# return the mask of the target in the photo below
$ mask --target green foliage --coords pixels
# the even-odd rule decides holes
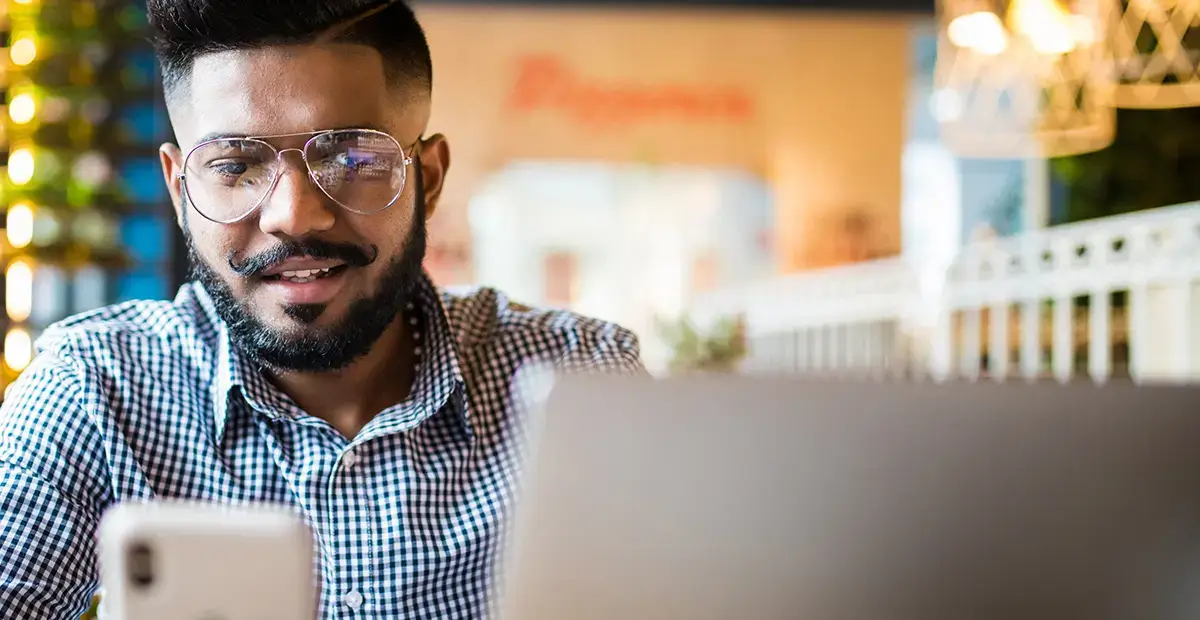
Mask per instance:
[[[1190,202],[1200,200],[1200,107],[1168,110],[1117,110],[1117,131],[1113,145],[1103,151],[1054,160],[1053,173],[1069,187],[1069,194],[1065,222],[1072,222]]]
[[[660,323],[659,332],[673,350],[673,355],[669,367],[672,374],[682,374],[692,372],[736,372],[739,364],[746,354],[745,323],[742,317],[728,317],[719,321],[708,334],[701,333],[692,322],[685,318],[672,323]]]

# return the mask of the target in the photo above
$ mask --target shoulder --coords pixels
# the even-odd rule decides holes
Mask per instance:
[[[107,467],[99,425],[91,402],[94,391],[85,371],[77,361],[54,352],[44,352],[36,357],[16,381],[9,386],[0,409],[0,465],[10,477],[15,470],[45,482],[68,497],[73,498],[83,507],[103,505],[111,495],[105,482]]]
[[[74,497],[98,503],[109,492],[100,481],[106,478],[112,441],[136,426],[139,432],[155,432],[153,409],[183,401],[212,375],[212,344],[216,331],[203,307],[186,287],[174,301],[136,301],[109,306],[70,317],[45,329],[37,342],[34,360],[7,390],[0,411],[0,464],[31,473]]]
[[[562,369],[642,372],[638,337],[631,331],[616,324],[564,310],[529,306],[509,299],[504,293],[488,287],[443,289],[442,298],[451,327],[457,334],[461,344],[468,347],[485,347],[492,353],[520,358],[550,361]]]
[[[141,425],[137,432],[150,431],[145,425],[157,423],[156,413],[165,410],[184,412],[185,405],[202,402],[215,375],[219,329],[186,285],[174,301],[137,301],[108,306],[74,316],[48,327],[37,341],[34,363],[12,386],[21,389],[20,410],[31,415],[47,415],[59,410],[65,395],[99,427],[111,431],[110,425],[132,428]],[[73,386],[69,393],[47,387],[57,380]]]
[[[115,369],[154,365],[201,355],[210,348],[218,333],[217,325],[191,285],[185,285],[174,301],[134,301],[108,306],[76,315],[47,327],[37,342],[36,348],[39,356],[48,355],[73,362],[86,370]]]

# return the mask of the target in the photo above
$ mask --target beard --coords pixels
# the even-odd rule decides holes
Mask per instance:
[[[258,318],[244,301],[238,299],[224,279],[198,253],[184,215],[183,230],[187,244],[192,278],[200,283],[213,301],[218,316],[225,322],[234,345],[260,365],[275,371],[310,372],[328,372],[343,369],[367,353],[418,292],[424,277],[423,266],[427,244],[423,187],[419,163],[416,167],[416,197],[413,224],[399,254],[385,265],[374,293],[353,300],[344,316],[333,325],[323,328],[311,325],[325,310],[325,304],[298,304],[285,307],[284,313],[302,325],[299,329],[287,332],[271,328]],[[232,269],[244,277],[253,275],[284,259],[298,255],[342,259],[352,266],[365,266],[378,258],[378,251],[373,259],[359,248],[317,240],[301,240],[289,242],[236,265],[231,257],[229,262]]]

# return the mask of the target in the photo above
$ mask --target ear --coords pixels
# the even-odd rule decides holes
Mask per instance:
[[[177,145],[170,143],[165,143],[159,147],[160,160],[166,185],[170,194],[176,215],[177,223],[182,227],[184,202],[182,194],[182,182],[180,176],[183,172],[183,156],[181,150]]]
[[[436,210],[450,164],[450,151],[448,143],[442,134],[435,134],[429,138],[420,141],[421,145],[419,163],[421,168],[425,199],[427,221]]]

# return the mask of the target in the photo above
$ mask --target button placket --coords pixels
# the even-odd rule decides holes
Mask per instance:
[[[373,537],[371,533],[375,522],[370,485],[365,483],[369,472],[361,471],[361,465],[356,476],[361,483],[357,487],[359,501],[356,510],[356,518],[359,523],[366,524],[363,540],[361,542],[364,547],[365,555],[364,564],[360,575],[362,582],[358,587],[360,592],[364,591],[370,594],[373,590],[369,581],[375,568],[375,550]],[[356,451],[355,456],[355,462],[361,462],[362,458]]]
[[[362,477],[358,474],[363,460],[362,447],[346,449],[337,461],[331,474],[330,485],[331,489],[330,508],[341,508],[330,516],[340,540],[349,546],[362,548],[363,553],[346,553],[338,559],[337,603],[354,615],[364,609],[367,598],[365,594],[369,589],[370,570],[373,566],[373,556],[370,540],[355,539],[355,532],[369,510],[369,494],[360,482]]]

